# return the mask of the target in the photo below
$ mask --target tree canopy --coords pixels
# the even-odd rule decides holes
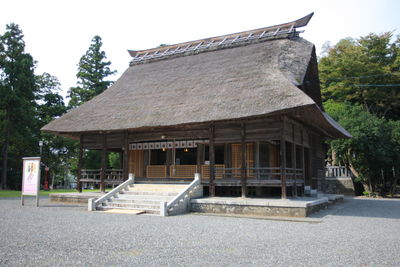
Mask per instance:
[[[30,54],[25,52],[25,44],[23,38],[23,34],[18,25],[12,23],[6,26],[6,30],[4,34],[0,36],[0,105],[1,125],[0,124],[2,147],[2,172],[1,187],[4,188],[9,184],[8,175],[15,175],[20,168],[16,167],[19,162],[18,157],[22,157],[22,151],[26,155],[33,154],[35,150],[34,144],[37,139],[35,132],[35,103],[37,88],[35,82],[35,77],[34,73],[35,63]]]
[[[400,36],[393,42],[391,42],[393,35],[390,31],[379,35],[372,33],[364,37],[357,39],[349,38],[341,40],[335,46],[327,48],[326,55],[320,59],[319,66],[320,78],[322,85],[322,94],[324,100],[330,99],[341,102],[348,102],[352,104],[359,104],[364,106],[365,110],[379,117],[390,119],[400,119]]]
[[[86,53],[81,57],[78,65],[77,82],[77,86],[69,89],[69,96],[70,99],[68,107],[73,108],[78,106],[88,101],[108,88],[114,82],[106,79],[110,76],[116,73],[116,70],[110,70],[111,62],[106,60],[107,59],[106,54],[102,49],[102,40],[99,35],[94,36]],[[84,158],[85,158],[84,167],[90,169],[100,169],[101,153],[95,150],[85,151]],[[108,157],[109,157],[110,166],[114,168],[114,167],[120,166],[114,162],[118,162],[119,155],[111,152]]]
[[[324,56],[320,59],[319,68],[324,106],[327,112],[352,134],[353,139],[329,141],[330,151],[339,156],[339,163],[349,167],[355,176],[355,181],[360,181],[370,193],[377,192],[383,195],[393,192],[399,180],[400,150],[399,136],[400,102],[400,36],[392,43],[393,34],[389,32],[381,34],[370,34],[357,40],[350,38],[341,40],[334,47],[328,47]]]
[[[114,81],[106,80],[107,77],[116,73],[116,71],[110,69],[111,62],[106,60],[107,59],[106,54],[102,49],[102,45],[103,45],[101,37],[96,35],[92,40],[88,50],[80,59],[78,66],[78,70],[77,77],[78,81],[76,87],[70,88],[69,93],[70,100],[69,103],[69,107],[75,107],[89,100],[95,96],[101,93],[111,85]]]
[[[1,187],[18,188],[21,182],[21,175],[22,157],[39,155],[39,140],[44,140],[42,163],[50,167],[55,178],[62,170],[62,166],[71,159],[73,148],[70,141],[60,137],[41,133],[40,128],[47,123],[66,112],[66,108],[60,92],[60,84],[57,78],[47,73],[35,75],[35,62],[30,54],[25,51],[25,43],[23,39],[23,34],[18,25],[12,23],[6,26],[6,31],[0,37],[0,128],[2,148],[1,159],[2,172]],[[68,155],[67,159],[62,155]]]

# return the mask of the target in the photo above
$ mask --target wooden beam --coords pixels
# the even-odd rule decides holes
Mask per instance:
[[[82,193],[82,187],[81,178],[82,174],[83,156],[83,135],[80,135],[79,140],[80,140],[79,145],[78,165],[77,168],[77,186],[78,192]]]
[[[100,183],[100,191],[104,193],[105,191],[105,176],[107,164],[106,159],[107,161],[107,142],[106,135],[104,132],[103,136],[102,145],[101,164]]]
[[[209,186],[209,195],[212,197],[216,196],[215,195],[215,154],[214,141],[215,129],[214,125],[211,125],[209,131],[209,178],[210,179]]]
[[[246,173],[247,169],[246,162],[246,152],[247,148],[246,143],[246,126],[244,122],[242,122],[241,125],[241,194],[244,199],[247,195],[247,177]]]
[[[283,116],[282,119],[281,137],[280,142],[280,154],[281,174],[281,197],[282,199],[286,199],[287,198],[286,191],[286,153],[285,126],[285,116]]]
[[[128,166],[129,162],[129,146],[128,137],[128,133],[127,130],[124,134],[124,139],[123,156],[123,180],[127,180],[129,175],[129,170]]]

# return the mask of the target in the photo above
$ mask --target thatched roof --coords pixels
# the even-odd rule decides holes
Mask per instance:
[[[115,83],[101,94],[86,103],[44,126],[41,130],[63,134],[92,131],[108,131],[188,124],[245,118],[266,115],[276,112],[300,107],[312,106],[322,114],[313,100],[297,87],[302,84],[312,55],[314,45],[298,36],[294,38],[262,41],[251,40],[247,43],[189,55],[175,56],[129,67]],[[338,136],[344,135],[338,132]]]

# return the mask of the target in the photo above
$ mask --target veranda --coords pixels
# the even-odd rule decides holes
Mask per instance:
[[[127,179],[129,173],[134,174],[137,181],[164,181],[189,181],[193,179],[195,173],[200,173],[203,185],[207,188],[205,193],[211,196],[220,195],[239,195],[244,196],[264,194],[271,191],[262,189],[269,188],[280,188],[280,194],[282,198],[286,198],[288,194],[295,196],[302,193],[303,185],[312,185],[313,181],[312,176],[318,176],[318,171],[312,172],[312,162],[318,163],[317,154],[311,152],[323,149],[315,146],[313,140],[320,140],[320,136],[310,128],[287,116],[273,116],[271,117],[221,122],[204,125],[199,124],[179,127],[144,129],[140,131],[106,132],[99,134],[86,134],[80,136],[80,151],[78,177],[78,189],[82,189],[82,183],[99,183],[103,192],[106,184],[118,184]],[[95,170],[86,170],[82,168],[82,149],[98,149],[102,151],[101,169]],[[106,165],[107,151],[119,151],[122,156],[122,170],[107,170]]]

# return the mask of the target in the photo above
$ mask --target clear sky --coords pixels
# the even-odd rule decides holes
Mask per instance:
[[[314,16],[301,36],[314,43],[317,48],[317,54],[321,54],[321,46],[328,41],[332,44],[345,37],[359,37],[372,32],[378,33],[390,31],[400,34],[400,0],[322,0],[318,1],[308,0],[283,0],[277,1],[259,0],[227,1],[209,0],[193,1],[187,0],[179,1],[171,0],[167,1],[81,0],[34,0],[0,0],[1,11],[0,22],[0,32],[4,33],[6,24],[12,22],[19,24],[25,36],[26,49],[38,62],[36,73],[47,72],[57,77],[61,81],[64,97],[68,88],[76,84],[77,64],[80,58],[87,50],[94,35],[100,35],[103,40],[103,48],[117,73],[112,79],[116,80],[128,66],[130,59],[127,50],[153,48],[162,43],[170,44],[259,28],[292,21],[314,12]]]

